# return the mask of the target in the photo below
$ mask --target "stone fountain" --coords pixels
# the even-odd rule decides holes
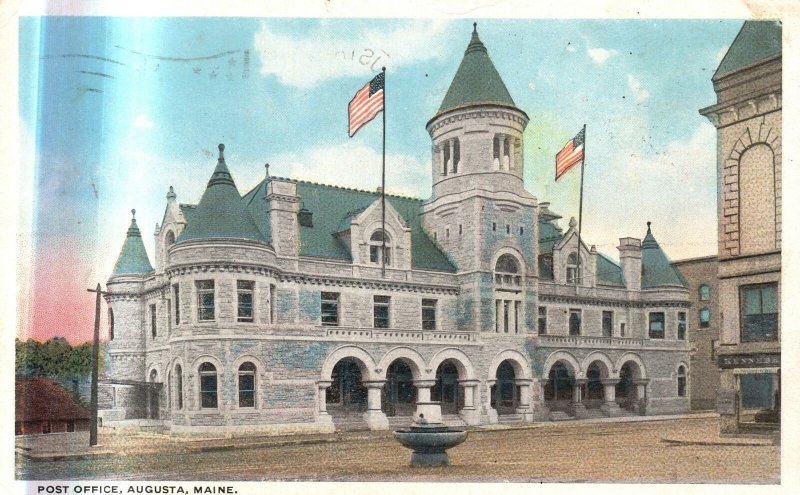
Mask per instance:
[[[449,459],[446,450],[464,442],[467,436],[467,431],[454,429],[444,425],[442,422],[440,402],[419,402],[417,406],[412,425],[407,429],[394,431],[394,436],[403,446],[412,449],[411,466],[436,466],[449,465]]]

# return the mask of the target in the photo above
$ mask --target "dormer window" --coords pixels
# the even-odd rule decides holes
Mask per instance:
[[[170,248],[172,244],[174,244],[176,240],[175,233],[171,230],[169,231],[168,231],[165,237],[165,250]]]
[[[579,265],[577,253],[570,253],[567,259],[566,280],[567,284],[575,284],[581,280],[581,270]]]
[[[381,230],[377,230],[371,235],[369,243],[370,263],[381,265],[384,264],[384,258],[387,266],[391,264],[391,249],[388,244],[390,244],[390,238]]]

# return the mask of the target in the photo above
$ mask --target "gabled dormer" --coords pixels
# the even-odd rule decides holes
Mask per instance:
[[[597,253],[593,246],[589,248],[582,238],[578,243],[577,222],[574,217],[570,219],[569,228],[559,242],[553,246],[553,279],[557,284],[576,285],[586,287],[594,287],[596,282],[595,277],[597,261]]]
[[[342,243],[349,246],[354,264],[359,265],[381,267],[386,257],[386,268],[407,270],[411,268],[411,229],[401,215],[386,201],[385,229],[382,229],[382,203],[380,197],[364,209],[352,212],[346,217],[337,235]]]
[[[177,201],[177,195],[171,185],[166,196],[167,203],[161,224],[156,226],[155,237],[156,254],[155,254],[156,272],[162,272],[168,260],[168,250],[176,241],[178,237],[185,227],[187,223],[187,219],[181,206]]]

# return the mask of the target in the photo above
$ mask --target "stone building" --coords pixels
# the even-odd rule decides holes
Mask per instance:
[[[427,126],[432,142],[432,195],[426,200],[387,195],[384,229],[379,193],[269,176],[242,197],[225,162],[223,144],[206,190],[197,204],[181,204],[170,187],[165,213],[156,233],[155,264],[151,267],[134,218],[108,285],[109,320],[114,325],[108,360],[109,403],[102,413],[105,423],[140,417],[162,418],[174,433],[257,431],[320,431],[361,426],[376,429],[409,422],[417,401],[440,401],[446,423],[468,425],[601,416],[680,413],[689,410],[688,379],[691,373],[686,336],[689,293],[682,278],[657,243],[649,225],[644,239],[626,237],[619,240],[619,264],[578,239],[573,218],[565,232],[558,224],[559,217],[524,189],[524,130],[530,118],[514,102],[475,30],[445,98]]]
[[[782,64],[780,23],[772,21],[746,21],[742,27],[712,79],[718,103],[700,110],[718,128],[719,272],[720,340],[717,352],[721,377],[718,408],[721,415],[721,432],[730,433],[774,427],[780,420],[780,325],[781,229],[782,202],[781,183],[782,98],[781,85]]]
[[[690,364],[692,371],[689,381],[691,410],[707,410],[716,408],[716,394],[719,387],[719,371],[716,360],[716,348],[719,338],[719,296],[717,280],[718,268],[717,255],[675,261],[674,264],[686,280],[689,291],[691,306],[689,310],[687,337],[689,344]]]

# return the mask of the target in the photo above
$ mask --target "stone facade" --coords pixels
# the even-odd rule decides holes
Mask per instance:
[[[523,188],[523,135],[528,115],[509,104],[474,102],[440,110],[426,125],[432,140],[433,195],[424,202],[387,195],[384,229],[380,195],[267,176],[262,183],[244,197],[262,238],[214,235],[181,237],[187,227],[209,218],[223,187],[233,186],[222,152],[207,190],[198,206],[179,204],[172,189],[156,240],[155,269],[144,274],[115,273],[109,280],[107,301],[114,314],[114,338],[109,344],[108,381],[115,391],[114,407],[103,412],[107,420],[143,417],[162,418],[174,433],[329,431],[358,424],[375,430],[410,421],[415,402],[440,401],[446,422],[471,425],[504,422],[541,421],[553,418],[679,413],[689,410],[686,379],[691,372],[687,341],[678,335],[679,313],[689,310],[689,294],[683,283],[642,284],[644,242],[634,238],[620,239],[624,269],[577,239],[573,221],[565,234],[556,225],[557,218]],[[558,243],[548,243],[546,256],[555,269],[549,278],[540,279],[544,230],[558,233]],[[477,64],[491,64],[476,32],[464,58],[478,56]],[[335,215],[330,212],[357,200],[364,205]],[[649,229],[644,241],[660,253]],[[571,263],[575,252],[581,258],[576,269]],[[315,207],[315,195],[329,198]]]
[[[712,79],[717,96],[717,103],[700,111],[718,128],[717,161],[719,210],[719,287],[720,337],[717,356],[720,371],[719,407],[722,433],[734,433],[779,425],[780,399],[780,307],[782,194],[781,190],[782,90],[781,28],[779,23],[747,21]]]
[[[716,256],[679,260],[674,263],[686,280],[689,288],[691,305],[688,318],[688,339],[690,346],[690,359],[692,372],[689,378],[689,393],[692,410],[710,410],[716,407],[716,393],[719,386],[719,371],[716,361],[716,349],[719,339],[719,303],[720,297],[717,280],[718,260]]]

